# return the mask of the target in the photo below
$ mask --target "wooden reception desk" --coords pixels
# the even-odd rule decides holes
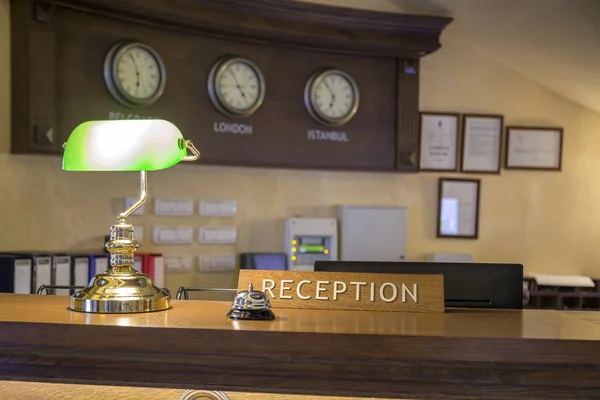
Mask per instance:
[[[226,318],[230,302],[173,301],[173,309],[165,312],[133,315],[94,315],[67,311],[69,298],[61,296],[0,295],[0,380],[182,389],[197,389],[278,394],[264,397],[282,399],[284,394],[412,399],[594,399],[600,397],[600,313],[531,310],[496,311],[451,310],[444,313],[410,313],[290,310],[274,309],[278,319],[269,322],[231,321]]]

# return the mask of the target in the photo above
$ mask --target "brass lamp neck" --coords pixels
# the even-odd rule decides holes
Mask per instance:
[[[146,171],[140,171],[140,198],[129,208],[117,216],[118,223],[110,228],[110,239],[105,245],[107,250],[110,254],[110,260],[111,270],[113,274],[129,274],[138,273],[133,269],[134,261],[134,255],[139,247],[138,243],[134,238],[134,227],[126,222],[127,218],[131,215],[147,201],[147,175]]]
[[[106,248],[110,255],[110,261],[111,269],[113,274],[127,274],[138,273],[133,269],[134,261],[134,255],[139,247],[138,243],[134,238],[134,228],[132,225],[124,223],[119,223],[110,227],[110,239],[106,244]]]

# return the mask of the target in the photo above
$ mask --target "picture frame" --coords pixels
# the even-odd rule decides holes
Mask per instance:
[[[504,116],[491,114],[463,114],[462,118],[461,141],[461,172],[488,174],[501,174],[502,161],[501,157],[504,126]]]
[[[506,132],[505,169],[549,171],[562,171],[563,138],[563,128],[553,127],[534,127],[508,126]]]
[[[419,140],[419,160],[418,165],[420,171],[439,172],[449,172],[458,171],[459,143],[459,130],[460,114],[456,113],[436,112],[420,112]]]
[[[467,179],[440,177],[438,183],[437,228],[436,232],[437,238],[472,239],[478,239],[479,233],[479,223],[481,179]]]

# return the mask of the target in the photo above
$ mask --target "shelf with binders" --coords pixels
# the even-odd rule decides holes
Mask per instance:
[[[85,287],[93,276],[105,273],[109,268],[109,255],[105,253],[90,254],[90,253],[19,251],[0,253],[0,293],[33,294],[39,294],[40,288],[44,289],[41,294],[69,295],[74,293],[76,287]],[[148,274],[155,283],[161,288],[165,286],[165,268],[162,254],[158,253],[136,253],[134,268],[142,273]]]

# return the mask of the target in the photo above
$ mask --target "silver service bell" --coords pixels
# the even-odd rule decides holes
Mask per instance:
[[[269,299],[266,294],[260,291],[255,291],[253,286],[251,283],[248,290],[237,293],[233,301],[231,309],[227,315],[228,318],[236,320],[273,320],[275,317],[274,313],[270,310],[271,305]]]

